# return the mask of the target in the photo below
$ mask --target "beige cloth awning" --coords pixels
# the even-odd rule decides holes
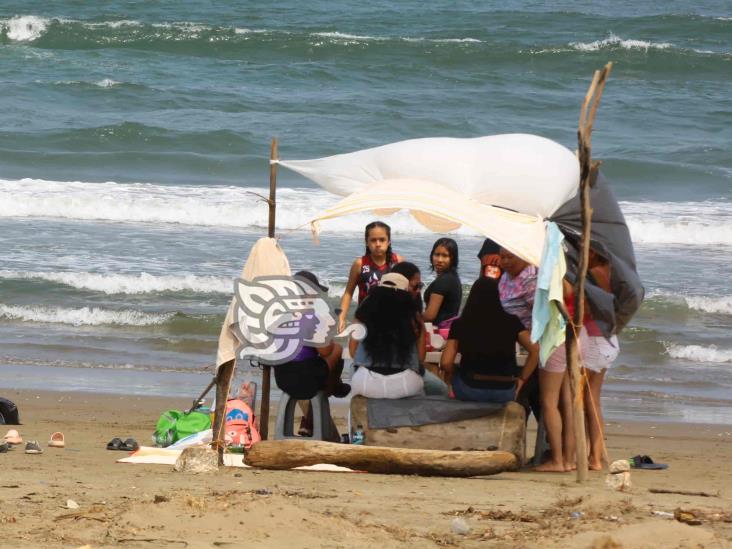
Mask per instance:
[[[364,189],[353,193],[311,221],[313,232],[318,235],[320,221],[364,211],[373,211],[376,215],[383,216],[407,209],[420,224],[435,232],[444,233],[456,229],[464,225],[489,238],[537,267],[541,258],[545,233],[544,223],[541,217],[524,214],[480,203],[453,189],[431,181],[411,179],[388,179],[370,185]]]
[[[261,276],[290,276],[291,272],[288,259],[276,240],[272,238],[265,237],[258,240],[252,248],[241,273],[240,278],[249,281]],[[220,334],[217,352],[216,365],[217,370],[223,364],[236,358],[236,351],[240,344],[232,328],[236,321],[234,311],[236,303],[236,298],[232,297]],[[235,293],[234,287],[232,282],[232,292]]]

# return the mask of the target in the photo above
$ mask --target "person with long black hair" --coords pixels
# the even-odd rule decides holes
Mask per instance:
[[[459,311],[462,297],[462,285],[457,271],[459,262],[458,247],[456,240],[444,237],[437,240],[434,244],[430,256],[430,264],[437,277],[426,289],[424,296],[426,306],[423,316],[424,322],[431,322],[439,326],[448,320],[457,316]]]
[[[498,282],[493,278],[481,277],[473,285],[461,316],[452,323],[446,346],[442,353],[440,366],[452,380],[452,387],[457,399],[472,401],[503,403],[515,400],[523,385],[536,369],[539,355],[539,346],[530,340],[530,333],[516,316],[508,313],[502,308],[498,290]],[[518,366],[516,360],[516,341],[527,350],[528,356],[522,369]],[[462,356],[458,367],[455,362],[458,352]]]
[[[351,380],[352,395],[360,394],[370,398],[403,398],[424,393],[424,370],[421,364],[425,356],[423,340],[424,332],[415,301],[408,290],[409,282],[402,274],[388,273],[382,277],[380,283],[369,292],[368,296],[359,306],[355,315],[356,320],[365,325],[367,331],[364,339],[359,342],[352,339],[349,345],[353,357],[355,372]]]

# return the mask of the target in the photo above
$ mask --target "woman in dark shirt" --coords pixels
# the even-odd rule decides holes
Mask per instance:
[[[481,277],[474,283],[462,314],[452,325],[446,346],[442,354],[440,367],[445,370],[452,379],[453,388],[456,398],[463,400],[504,403],[514,400],[524,383],[536,368],[538,361],[538,345],[531,343],[529,333],[518,318],[505,312],[501,306],[497,280]],[[523,368],[517,367],[515,345],[517,341],[530,353]],[[461,354],[460,365],[456,366],[455,361],[457,353]]]
[[[424,296],[426,306],[423,316],[424,322],[431,322],[438,325],[458,315],[462,296],[462,287],[457,271],[459,261],[457,244],[452,238],[440,238],[434,244],[430,256],[430,264],[437,277],[426,289]]]

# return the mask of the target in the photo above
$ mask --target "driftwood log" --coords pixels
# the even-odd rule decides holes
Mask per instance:
[[[520,463],[513,453],[502,451],[447,451],[392,448],[342,444],[316,441],[283,440],[281,441],[262,441],[256,444],[246,453],[245,461],[247,465],[269,469],[288,469],[319,464],[332,464],[370,473],[457,477],[466,477],[490,475],[517,470]]]

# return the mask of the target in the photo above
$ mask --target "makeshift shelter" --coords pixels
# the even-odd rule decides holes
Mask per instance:
[[[407,209],[419,223],[436,232],[448,232],[464,225],[493,240],[532,264],[539,266],[545,237],[544,221],[555,221],[568,239],[568,271],[573,278],[578,266],[576,249],[581,225],[581,212],[579,195],[580,166],[576,155],[564,146],[540,136],[521,134],[508,134],[466,139],[454,138],[429,138],[404,141],[369,149],[312,160],[279,161],[280,165],[302,174],[330,192],[346,197],[311,221],[316,234],[321,221],[358,212],[371,211],[380,216]],[[594,316],[607,335],[618,332],[636,312],[642,300],[643,290],[636,269],[632,242],[622,213],[604,178],[598,177],[592,191],[592,203],[596,213],[593,219],[592,238],[593,247],[608,257],[612,265],[613,295],[608,294],[588,280],[587,296]]]

